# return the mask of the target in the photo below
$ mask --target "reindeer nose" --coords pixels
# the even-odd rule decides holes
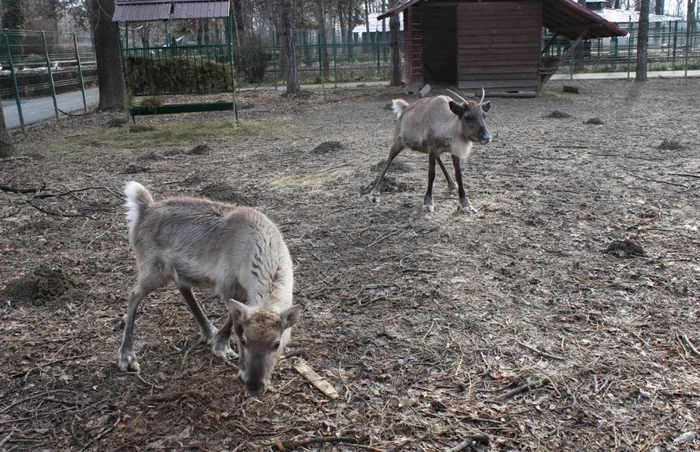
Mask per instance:
[[[256,396],[260,395],[264,393],[266,388],[266,384],[262,381],[257,382],[247,381],[245,387],[246,387],[246,391],[249,396]]]
[[[484,128],[483,127],[480,131],[479,135],[479,139],[482,144],[487,144],[491,142],[492,141],[492,137],[488,130]]]

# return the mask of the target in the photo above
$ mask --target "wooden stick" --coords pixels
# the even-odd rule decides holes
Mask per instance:
[[[484,434],[476,434],[471,436],[470,436],[456,446],[450,449],[447,449],[447,452],[458,452],[463,450],[469,447],[478,442],[484,444],[489,444],[489,437]]]
[[[522,346],[534,352],[539,355],[552,359],[564,361],[566,358],[561,357],[544,352],[541,351],[536,348],[522,342],[517,341],[517,343]]]
[[[81,450],[81,452],[86,450],[88,447],[94,443],[99,440],[114,429],[121,421],[121,417],[119,417],[115,423],[111,426],[109,428],[105,429],[98,435],[86,444]]]
[[[528,383],[516,388],[501,396],[500,399],[504,400],[518,394],[529,391],[529,390],[538,388],[550,382],[549,378],[543,378],[545,379],[538,380],[532,383]]]
[[[302,360],[299,360],[294,366],[295,370],[301,374],[305,379],[311,383],[328,397],[331,399],[336,399],[340,396],[333,386],[326,380],[319,375],[309,366]]]
[[[686,343],[692,351],[692,352],[698,356],[700,356],[700,352],[692,343],[687,336],[688,335],[683,335],[682,337]]]

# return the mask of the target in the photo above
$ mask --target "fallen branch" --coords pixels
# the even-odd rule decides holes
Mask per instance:
[[[9,186],[4,185],[0,185],[0,190],[7,192],[18,194],[27,194],[40,192],[44,190],[46,185],[45,184],[40,188],[35,188],[21,189]]]
[[[687,336],[688,335],[684,335],[682,336],[684,340],[693,353],[700,357],[700,352],[694,345]]]
[[[0,448],[2,448],[9,440],[14,433],[14,430],[13,430],[1,441],[0,442]]]
[[[81,214],[67,214],[60,212],[56,212],[47,210],[42,208],[35,205],[30,202],[27,202],[27,206],[28,205],[38,210],[43,213],[54,216],[58,216],[62,217],[71,218],[81,217],[85,218],[94,219],[94,218]]]
[[[294,366],[295,370],[322,392],[331,399],[337,399],[339,395],[333,386],[329,382],[319,375],[309,366],[302,360],[299,360]]]
[[[280,451],[291,450],[301,447],[315,444],[336,443],[358,444],[364,441],[364,438],[346,437],[312,437],[299,440],[292,440],[282,441],[276,438],[273,445]]]
[[[632,176],[646,181],[658,183],[681,187],[686,189],[690,188],[686,185],[662,180],[648,178],[641,176],[628,172],[626,173]]]
[[[700,179],[700,174],[696,174],[680,173],[666,173],[669,175],[684,177],[696,178]]]
[[[44,367],[63,362],[71,360],[81,359],[86,357],[93,356],[92,354],[85,354],[81,355],[73,356],[57,359],[45,363],[39,364],[32,368],[27,371],[20,372],[10,375],[10,378],[14,378],[31,373],[32,371],[39,370]]]
[[[477,443],[488,444],[489,442],[489,437],[484,434],[476,434],[468,437],[463,441],[456,446],[447,450],[447,452],[458,452],[463,450]]]
[[[518,341],[517,343],[527,349],[541,356],[546,357],[552,359],[564,361],[566,358],[554,355],[541,351],[536,348],[522,342]]]
[[[550,383],[550,378],[545,378],[536,381],[532,383],[528,383],[514,389],[499,397],[501,401],[516,395],[544,386],[546,384]]]
[[[17,156],[13,157],[9,157],[0,159],[0,163],[18,160],[31,160],[31,157],[25,156]]]

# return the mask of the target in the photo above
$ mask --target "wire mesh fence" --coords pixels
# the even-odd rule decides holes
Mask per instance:
[[[580,44],[583,51],[578,54],[574,51],[559,69],[558,73],[573,75],[581,73],[600,72],[626,72],[633,78],[636,66],[639,25],[634,22],[617,24],[629,33],[626,37],[606,38],[584,41]],[[648,37],[647,66],[648,71],[687,70],[700,69],[700,30],[687,27],[686,21],[669,21],[650,23]],[[554,60],[560,58],[572,43],[566,39],[556,38],[543,57]],[[550,39],[551,35],[543,33],[543,44]]]
[[[87,109],[97,96],[96,91],[88,88],[96,86],[97,79],[95,53],[91,35],[83,34],[41,31],[11,30],[1,30],[0,35],[0,63],[2,67],[0,74],[0,98],[2,99],[7,128],[20,127],[52,117],[57,117],[63,112],[67,113],[80,109]]]

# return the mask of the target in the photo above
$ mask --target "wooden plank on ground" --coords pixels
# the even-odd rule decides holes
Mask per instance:
[[[294,365],[295,370],[307,380],[311,383],[328,397],[331,399],[336,399],[340,396],[333,386],[329,382],[319,375],[303,360],[299,360]]]

